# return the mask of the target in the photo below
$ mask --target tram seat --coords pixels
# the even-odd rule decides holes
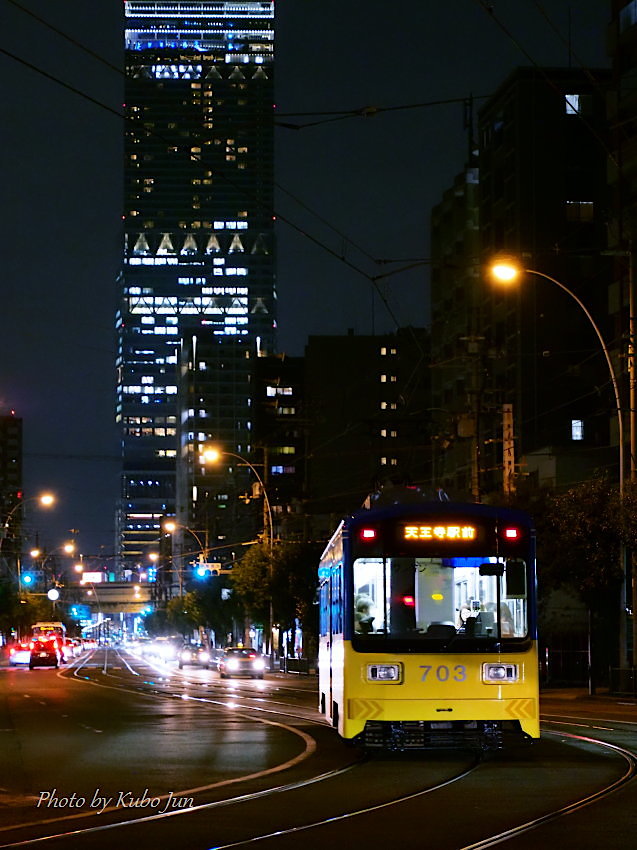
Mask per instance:
[[[425,636],[429,637],[445,639],[449,639],[457,634],[454,624],[448,621],[438,622],[435,621],[430,624],[425,633]]]

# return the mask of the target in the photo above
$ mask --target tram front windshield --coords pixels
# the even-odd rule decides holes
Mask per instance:
[[[526,563],[522,560],[491,557],[463,557],[453,558],[372,557],[356,559],[353,566],[353,590],[354,634],[392,638],[434,640],[468,640],[487,641],[525,638],[528,634],[528,596]]]

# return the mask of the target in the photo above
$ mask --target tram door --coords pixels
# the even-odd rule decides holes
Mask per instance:
[[[334,634],[333,623],[334,601],[334,584],[332,578],[328,584],[329,591],[328,604],[328,631],[327,640],[328,644],[329,672],[327,700],[327,716],[332,720],[333,708],[333,638]]]
[[[343,678],[344,674],[343,639],[343,625],[344,621],[343,610],[343,563],[341,561],[333,566],[330,583],[329,618],[329,632],[328,636],[329,646],[329,709],[328,713],[333,727],[339,727],[339,704],[343,699]]]
[[[319,668],[321,697],[320,702],[320,709],[329,720],[333,721],[334,705],[334,638],[337,633],[338,611],[338,586],[333,573],[328,580],[324,583],[321,589],[321,627]]]

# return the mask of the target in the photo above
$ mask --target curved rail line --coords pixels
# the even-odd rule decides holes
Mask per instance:
[[[139,817],[120,820],[115,822],[17,840],[0,844],[0,850],[29,846],[54,840],[80,838],[88,835],[131,826],[160,821],[169,817],[183,816],[212,809],[234,805],[257,799],[298,789],[342,775],[355,769],[363,764],[362,760],[355,763],[302,780],[275,787],[199,805]],[[282,764],[260,772],[172,793],[181,796],[196,793],[244,781],[288,769],[309,756],[306,746],[304,753]],[[165,698],[181,698],[181,696],[160,691],[127,687],[123,685],[99,683],[78,675],[90,657],[90,655],[80,663],[73,666],[73,675],[80,682],[104,688],[130,692],[136,695]],[[366,810],[371,811],[400,803],[447,786],[467,776],[478,766],[476,762],[453,777],[433,786],[392,800]],[[96,816],[92,811],[0,828],[3,832],[16,832]],[[259,722],[284,728],[312,742],[311,752],[315,751],[317,742],[302,730],[264,718],[256,718]],[[212,704],[216,707],[228,708],[226,703],[211,699],[191,697],[193,701]],[[278,710],[250,706],[250,712],[259,711],[281,714]],[[322,726],[326,723],[318,718],[310,721]],[[290,715],[307,722],[307,716]],[[240,714],[249,719],[255,719],[253,714]],[[103,814],[116,810],[112,807],[104,810]],[[356,812],[342,816],[347,817],[363,812]],[[313,825],[309,825],[298,829],[309,828]],[[67,668],[67,676],[71,669]],[[235,717],[237,712],[233,706]],[[286,834],[282,831],[276,834]]]
[[[459,850],[480,850],[497,845],[515,836],[522,834],[587,806],[610,795],[634,778],[637,768],[637,760],[633,753],[606,742],[562,732],[547,732],[553,734],[609,748],[624,757],[628,764],[625,774],[616,781],[592,794],[531,821],[458,849]],[[454,782],[471,772],[471,770],[438,786],[401,797],[391,801],[324,819],[305,825],[284,829],[235,842],[213,846],[209,850],[225,850],[254,843],[271,838],[294,834],[370,813],[423,796]]]
[[[245,713],[249,708],[244,706],[244,711],[238,710],[236,704],[229,706],[227,701],[198,697],[187,696],[187,700],[210,706],[218,710],[232,709],[234,715],[270,726],[281,728],[300,738],[304,744],[304,750],[294,757],[264,770],[205,785],[177,791],[173,791],[173,796],[187,796],[261,778],[288,770],[309,758],[316,750],[316,740],[302,729],[264,717],[255,717],[255,712],[283,715],[281,711],[249,706],[250,714]],[[57,673],[69,679],[71,672],[78,682],[106,689],[128,692],[134,695],[167,699],[184,699],[184,694],[164,692],[153,689],[126,686],[122,683],[117,685],[98,682],[80,674],[91,655]],[[88,811],[42,820],[38,820],[0,827],[0,832],[13,832],[63,822],[96,817],[96,812]],[[320,775],[320,779],[327,778],[349,770],[354,766],[350,764],[343,768]],[[317,718],[316,722],[305,716],[287,714],[288,716],[318,725],[324,725]],[[127,823],[142,822],[146,819],[140,820],[123,820],[116,825],[122,826]],[[101,815],[117,810],[117,806],[104,809]],[[0,847],[21,846],[27,842],[19,842],[15,844],[4,844]],[[196,806],[181,810],[183,814],[197,810]],[[283,789],[287,790],[288,785],[270,789],[274,793]],[[47,840],[57,836],[46,836],[31,841]],[[161,800],[169,799],[169,794],[155,796]],[[305,782],[318,781],[315,777]],[[289,787],[297,787],[293,782]]]
[[[625,773],[619,778],[604,788],[533,820],[459,849],[460,850],[482,850],[504,842],[511,838],[531,831],[543,825],[557,820],[578,810],[589,806],[609,796],[632,780],[637,772],[637,757],[630,751],[610,743],[587,737],[564,732],[545,730],[546,734],[570,738],[577,741],[593,744],[609,749],[623,757],[627,764]]]
[[[591,805],[607,797],[634,779],[637,774],[637,755],[628,750],[600,739],[559,731],[544,730],[545,734],[557,736],[611,750],[625,760],[626,768],[622,776],[597,791],[534,819],[460,848],[458,850],[485,850]],[[234,805],[271,795],[299,789],[344,774],[360,766],[360,762],[312,777],[276,787],[179,810],[145,816],[22,840],[0,845],[0,850],[67,838],[72,839],[91,834],[157,821],[169,817],[181,816],[221,807]],[[459,781],[469,775],[479,766],[475,763],[444,782],[377,804],[297,826],[214,846],[209,850],[229,850],[277,837],[296,834],[348,819],[361,816],[425,796]],[[88,679],[78,679],[94,686],[126,691],[153,697],[173,698],[182,696],[164,692],[95,682]],[[42,821],[10,827],[12,831],[91,815],[87,813],[46,821]],[[194,701],[212,704],[222,709],[228,707],[224,701],[199,697],[189,697]],[[296,734],[307,735],[300,730],[263,718],[258,718],[261,722],[286,728]],[[209,786],[178,792],[185,794],[206,790],[226,784],[224,780]],[[259,711],[280,714],[284,712],[250,706],[250,712]],[[226,781],[230,783],[244,781],[262,773]],[[85,665],[85,661],[73,671],[74,677]],[[276,772],[286,767],[276,766],[269,771]],[[308,721],[307,716],[296,718]],[[236,705],[232,708],[236,714]]]
[[[260,700],[266,700],[264,693],[251,691],[238,694],[228,695],[228,686],[216,681],[209,682],[199,681],[184,681],[183,684],[210,687],[222,693],[224,697],[198,696],[168,690],[176,688],[178,683],[166,680],[161,690],[159,683],[143,681],[138,685],[132,685],[122,680],[122,677],[101,670],[102,674],[114,679],[119,679],[122,683],[109,685],[103,682],[97,682],[87,677],[78,675],[80,671],[90,659],[90,655],[79,664],[61,670],[58,674],[67,678],[71,670],[74,677],[85,683],[101,687],[123,690],[129,693],[206,703],[235,711],[239,708],[263,714],[272,714],[306,722],[319,726],[330,726],[326,719],[307,708],[304,713],[295,713],[288,703],[267,697],[267,705],[280,705],[285,708],[269,708],[252,704]],[[132,668],[122,656],[124,662],[133,675],[138,676],[143,675]],[[239,705],[238,700],[250,701],[249,705]]]

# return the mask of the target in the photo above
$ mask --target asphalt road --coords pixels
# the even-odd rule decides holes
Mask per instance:
[[[264,680],[220,679],[215,671],[175,668],[110,649],[83,656],[64,670],[0,668],[0,848],[31,846],[86,850],[118,846],[191,850],[248,846],[263,848],[318,848],[348,844],[453,850],[504,844],[508,847],[613,848],[637,846],[637,782],[631,778],[631,752],[637,754],[637,706],[629,700],[587,699],[581,691],[545,693],[542,703],[543,739],[531,748],[519,748],[481,763],[470,753],[434,753],[367,757],[341,742],[316,711],[316,679],[269,673]]]

